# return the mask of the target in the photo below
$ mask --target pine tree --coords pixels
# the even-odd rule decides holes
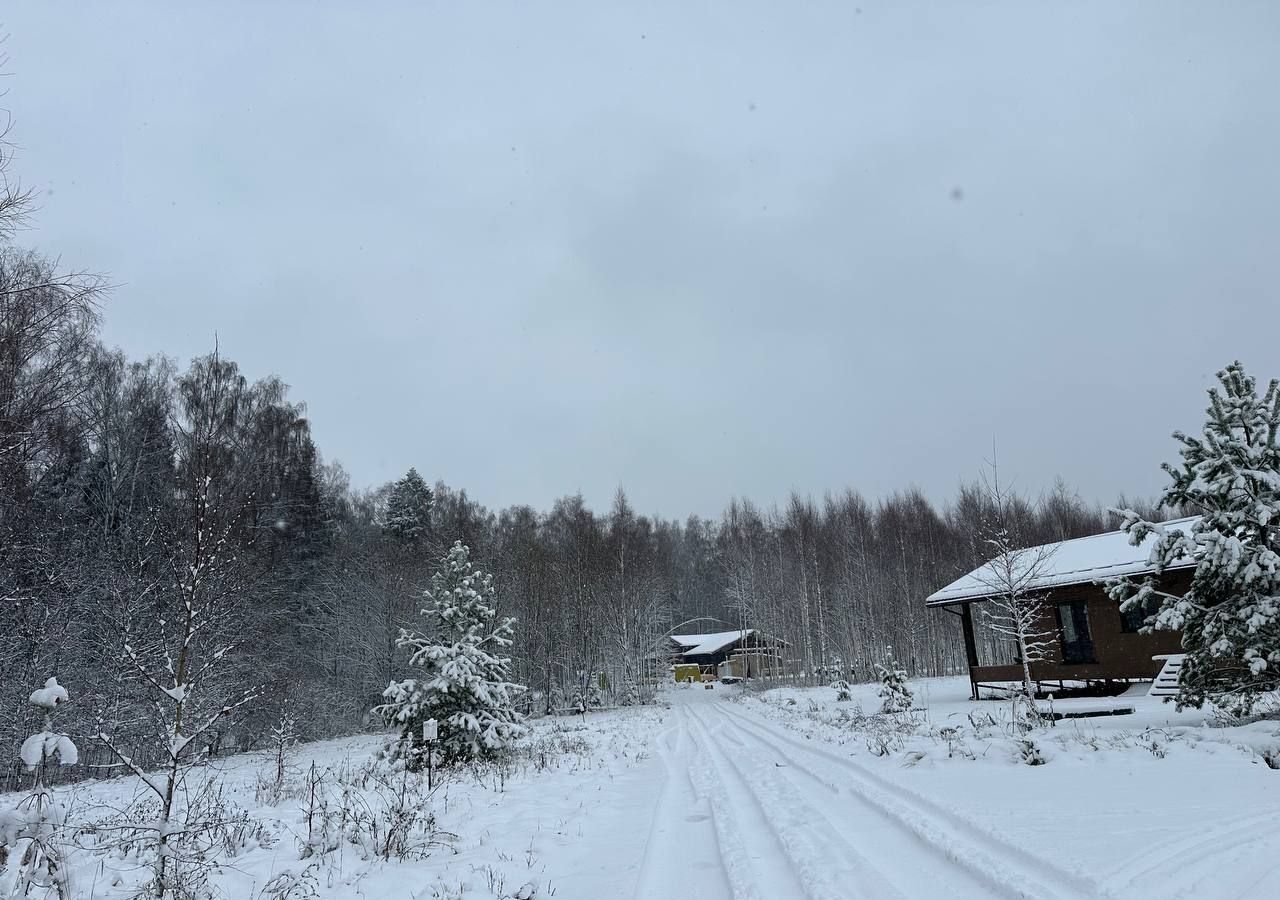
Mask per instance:
[[[881,713],[894,714],[910,711],[913,703],[913,695],[907,683],[907,672],[901,668],[890,646],[887,650],[885,665],[875,664],[876,673],[881,683],[878,693],[882,700]]]
[[[498,654],[512,642],[514,619],[496,620],[492,577],[472,567],[467,546],[458,541],[445,556],[426,595],[429,605],[422,611],[434,627],[431,636],[402,629],[396,644],[410,650],[409,665],[422,669],[422,676],[391,683],[384,693],[386,703],[378,709],[388,723],[401,727],[400,739],[390,748],[390,755],[416,770],[425,763],[422,724],[433,718],[439,727],[435,749],[443,766],[502,754],[525,729],[513,702],[527,688],[509,681],[510,659]]]
[[[1160,604],[1143,629],[1181,629],[1186,656],[1181,671],[1177,705],[1200,708],[1207,701],[1236,714],[1248,714],[1263,695],[1280,689],[1280,445],[1280,385],[1273,379],[1260,399],[1254,381],[1237,361],[1216,375],[1221,386],[1212,389],[1202,439],[1174,432],[1181,445],[1182,466],[1163,465],[1172,480],[1159,502],[1163,508],[1196,510],[1202,517],[1187,529],[1164,527],[1125,509],[1122,528],[1135,546],[1152,534],[1157,538],[1151,556],[1156,572],[1138,584],[1122,578],[1109,582],[1109,593],[1125,610],[1146,609],[1158,599]],[[1196,563],[1190,589],[1181,596],[1159,590],[1158,581],[1166,567],[1190,558]]]
[[[410,468],[406,475],[392,486],[388,497],[386,515],[383,527],[387,534],[404,541],[414,541],[429,533],[431,526],[431,517],[433,505],[433,494],[415,468]]]

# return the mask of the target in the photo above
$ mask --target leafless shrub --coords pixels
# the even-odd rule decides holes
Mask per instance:
[[[969,759],[973,759],[974,755],[967,745],[963,729],[956,726],[944,726],[937,729],[936,736],[947,745],[948,758],[953,758],[957,755]]]
[[[316,872],[316,865],[312,864],[298,871],[286,870],[278,873],[269,880],[260,892],[261,900],[309,900],[319,896],[319,882]]]
[[[448,846],[455,836],[437,828],[432,799],[435,788],[428,788],[427,774],[411,772],[404,767],[370,765],[359,768],[343,767],[323,770],[313,766],[306,776],[303,809],[306,833],[299,837],[299,858],[324,857],[345,845],[356,846],[364,858],[395,859],[422,859],[437,847]]]

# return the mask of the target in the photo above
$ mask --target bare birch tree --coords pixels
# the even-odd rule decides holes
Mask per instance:
[[[977,570],[976,578],[991,594],[989,602],[985,604],[986,621],[991,630],[1012,644],[1017,654],[1022,676],[1021,695],[1029,718],[1036,719],[1034,664],[1047,659],[1053,646],[1053,633],[1044,627],[1048,612],[1047,595],[1038,585],[1049,566],[1054,550],[1048,546],[1025,547],[1011,530],[1011,508],[1015,497],[1000,485],[998,469],[993,460],[990,478],[985,479],[990,505],[989,520],[985,527],[983,540],[992,558]]]
[[[209,751],[204,736],[258,695],[256,688],[232,690],[218,679],[237,643],[232,620],[236,598],[236,554],[230,541],[231,525],[220,521],[211,501],[211,477],[204,475],[191,499],[190,520],[170,559],[169,571],[158,576],[150,587],[146,617],[127,623],[123,654],[151,699],[164,760],[160,773],[147,772],[129,749],[102,722],[96,739],[152,793],[158,801],[158,813],[152,826],[156,843],[150,892],[157,898],[179,897],[186,874],[177,868],[186,862],[179,845],[203,826],[186,820],[177,805],[189,768]]]

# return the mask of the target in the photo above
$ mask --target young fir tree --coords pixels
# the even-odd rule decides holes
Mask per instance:
[[[1124,510],[1124,529],[1135,546],[1154,533],[1156,540],[1151,556],[1156,572],[1139,583],[1120,578],[1109,582],[1109,594],[1126,609],[1150,609],[1158,599],[1160,605],[1143,629],[1182,629],[1185,657],[1180,674],[1178,706],[1200,708],[1207,700],[1233,713],[1248,714],[1263,695],[1280,689],[1280,446],[1276,443],[1280,422],[1280,386],[1272,379],[1263,398],[1258,396],[1255,382],[1237,361],[1217,375],[1221,387],[1209,390],[1210,403],[1201,439],[1174,432],[1181,445],[1182,466],[1163,465],[1173,481],[1161,497],[1162,508],[1195,510],[1202,517],[1188,528],[1167,528],[1147,520],[1132,510]],[[1191,586],[1183,596],[1159,589],[1159,577],[1166,567],[1190,558],[1196,561]]]
[[[496,620],[492,577],[473,568],[467,547],[456,541],[433,576],[424,613],[433,626],[431,635],[402,630],[396,644],[410,650],[410,665],[422,670],[421,677],[391,683],[384,693],[386,703],[378,708],[388,723],[401,727],[401,736],[390,749],[390,755],[416,770],[425,762],[422,724],[432,718],[438,723],[438,739],[434,748],[442,766],[498,755],[525,731],[513,702],[527,688],[509,681],[510,659],[499,654],[512,642],[514,619]]]
[[[882,700],[881,712],[888,714],[908,712],[912,708],[913,695],[907,683],[907,673],[900,665],[894,656],[892,648],[888,648],[885,665],[875,665],[877,676],[881,683],[878,693]]]
[[[430,531],[433,502],[433,494],[415,468],[411,468],[404,477],[393,485],[388,496],[386,516],[383,527],[387,534],[404,541],[414,541],[424,536]]]

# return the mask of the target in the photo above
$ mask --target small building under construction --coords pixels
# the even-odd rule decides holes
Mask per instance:
[[[702,675],[720,678],[746,678],[781,672],[782,655],[786,643],[752,628],[704,634],[670,635],[670,647],[673,663],[687,673],[683,666],[697,665]]]

